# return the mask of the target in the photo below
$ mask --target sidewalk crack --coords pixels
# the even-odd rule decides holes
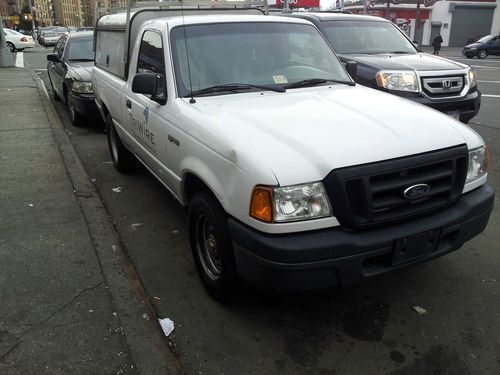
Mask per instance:
[[[0,363],[6,363],[6,359],[10,353],[17,349],[21,342],[22,341],[18,341],[9,349],[4,353],[0,355]]]
[[[46,318],[40,322],[39,323],[39,324],[43,324],[49,320],[57,314],[61,312],[67,307],[70,305],[83,294],[91,291],[102,285],[104,282],[103,280],[95,285],[85,289],[81,291],[70,300],[61,307],[55,311]]]

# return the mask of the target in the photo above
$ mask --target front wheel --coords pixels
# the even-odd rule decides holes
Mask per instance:
[[[487,51],[484,49],[480,49],[482,50],[479,50],[478,54],[478,58],[481,59],[483,59],[487,57]]]
[[[122,173],[126,173],[134,169],[137,164],[137,160],[133,154],[128,150],[124,146],[119,136],[113,123],[112,117],[109,113],[106,119],[107,136],[108,144],[112,160],[114,166],[118,171]]]
[[[229,299],[235,297],[240,284],[236,271],[232,242],[226,225],[227,215],[218,201],[212,194],[206,191],[202,191],[194,196],[190,202],[188,210],[188,216],[189,234],[192,252],[201,279],[208,292],[215,298],[219,300]]]
[[[16,50],[15,45],[13,43],[9,42],[6,43],[8,48],[9,48],[10,52],[15,52]]]
[[[76,110],[72,100],[69,96],[70,95],[66,94],[66,102],[71,122],[74,126],[81,126],[82,124],[82,117],[80,113]]]

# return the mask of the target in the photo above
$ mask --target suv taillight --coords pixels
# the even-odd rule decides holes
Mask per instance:
[[[21,40],[23,42],[27,42],[28,41],[26,37],[22,37]]]

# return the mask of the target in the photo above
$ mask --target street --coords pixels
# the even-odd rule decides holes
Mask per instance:
[[[429,263],[346,289],[296,298],[276,298],[251,290],[245,290],[240,300],[226,304],[217,303],[204,290],[192,259],[186,228],[186,212],[161,184],[143,167],[128,175],[118,174],[111,162],[103,124],[96,122],[77,127],[71,125],[66,107],[60,102],[53,103],[90,177],[94,182],[128,256],[155,310],[157,318],[170,318],[176,325],[170,338],[171,346],[185,374],[500,374],[500,254],[498,250],[500,218],[498,202],[485,232],[465,245],[459,250]],[[489,182],[498,192],[500,185],[500,57],[465,59],[458,49],[445,49],[440,55],[471,65],[477,71],[479,88],[483,95],[480,113],[469,125],[481,135],[489,146],[492,162],[489,168]],[[51,92],[46,69],[46,54],[52,50],[39,47],[16,54],[16,65],[32,69],[41,77],[50,96]],[[415,306],[425,309],[426,313],[417,313]]]

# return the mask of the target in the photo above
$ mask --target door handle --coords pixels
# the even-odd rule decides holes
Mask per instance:
[[[131,109],[131,104],[132,104],[130,100],[128,98],[126,101],[126,107],[130,109]]]

